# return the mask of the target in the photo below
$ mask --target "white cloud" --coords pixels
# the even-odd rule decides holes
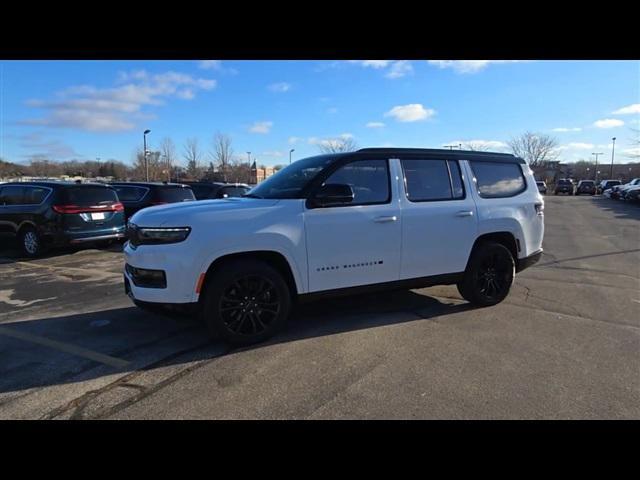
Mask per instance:
[[[255,122],[249,129],[250,132],[253,133],[268,134],[273,125],[273,122],[269,121],[258,121],[260,122]]]
[[[57,93],[54,101],[32,100],[27,101],[27,106],[47,110],[45,117],[28,119],[19,123],[25,124],[76,129],[97,132],[114,132],[134,129],[137,121],[150,118],[148,114],[142,114],[141,109],[148,105],[163,105],[166,99],[177,98],[188,100],[195,98],[197,91],[214,89],[216,85],[216,80],[195,77],[185,74],[171,71],[160,74],[150,74],[143,70],[128,72],[120,72],[116,81],[117,86],[110,88],[99,88],[89,85],[72,86]]]
[[[288,143],[291,145],[295,144],[301,140],[302,140],[302,138],[294,136],[291,136],[290,138],[289,136]]]
[[[611,113],[614,114],[618,115],[635,114],[640,114],[640,103],[636,103],[625,107],[623,107]]]
[[[411,122],[425,120],[436,114],[435,110],[426,108],[421,104],[410,104],[404,105],[396,106],[384,114],[385,117],[393,117],[400,122]]]
[[[291,89],[291,84],[290,84],[286,82],[280,82],[269,85],[268,87],[267,87],[270,91],[278,93],[282,93],[286,92]]]
[[[219,70],[221,67],[221,61],[219,60],[203,60],[199,62],[199,68],[207,70]]]
[[[355,136],[353,134],[349,133],[344,133],[340,135],[339,136],[339,137],[346,140],[347,139],[351,139]]]
[[[617,119],[605,119],[601,120],[595,121],[593,125],[598,128],[611,128],[618,127],[624,125],[624,121]]]
[[[489,65],[494,64],[515,63],[521,61],[515,60],[429,60],[428,63],[441,69],[445,69],[449,68],[452,69],[458,73],[476,73],[488,67]]]
[[[413,67],[409,61],[395,61],[391,66],[388,73],[385,76],[392,79],[399,78],[403,77],[408,74],[413,73]]]
[[[554,132],[578,132],[582,130],[582,128],[578,127],[569,128],[565,127],[558,127],[560,128],[555,128],[551,130]]]
[[[623,155],[632,156],[637,157],[635,156],[640,156],[640,147],[632,147],[634,148],[630,148],[622,150]]]
[[[390,60],[350,60],[349,63],[359,64],[364,67],[368,67],[378,69],[386,68],[391,62]]]
[[[572,142],[558,148],[562,150],[568,149],[589,150],[595,149],[595,145],[591,143]]]
[[[381,128],[385,127],[385,124],[382,122],[368,122],[366,125],[367,128]]]

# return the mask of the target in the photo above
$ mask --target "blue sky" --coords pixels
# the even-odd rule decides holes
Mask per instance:
[[[634,149],[632,128],[640,128],[640,61],[394,61],[374,60],[366,61],[0,61],[0,158],[21,163],[38,154],[54,160],[83,159],[115,159],[130,163],[137,148],[141,148],[143,129],[150,128],[149,147],[157,149],[162,138],[171,137],[181,157],[186,138],[197,137],[202,148],[208,151],[215,131],[231,135],[235,153],[246,159],[248,150],[260,164],[288,163],[288,149],[295,148],[294,159],[317,154],[319,143],[352,136],[359,146],[440,147],[455,142],[485,143],[495,150],[504,150],[506,140],[527,130],[554,134],[561,143],[560,160],[569,161],[592,158],[591,152],[604,152],[603,158],[610,158],[611,138],[616,136],[616,161],[625,161],[624,154]]]

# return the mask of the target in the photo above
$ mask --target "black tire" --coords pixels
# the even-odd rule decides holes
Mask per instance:
[[[473,251],[462,281],[457,284],[458,290],[464,299],[477,306],[483,307],[498,304],[506,298],[509,292],[515,276],[515,262],[509,249],[498,243],[488,242],[479,245]]]
[[[35,258],[41,255],[45,250],[41,236],[38,233],[34,227],[26,227],[19,232],[19,242],[22,252],[26,257]]]
[[[220,267],[208,280],[204,288],[202,301],[201,316],[213,336],[218,337],[230,344],[238,346],[248,345],[261,342],[273,336],[285,326],[291,307],[291,292],[284,278],[277,270],[266,263],[258,260],[241,259],[231,261]]]

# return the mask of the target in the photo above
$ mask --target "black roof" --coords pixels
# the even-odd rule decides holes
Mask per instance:
[[[42,186],[51,188],[58,187],[82,187],[89,186],[94,187],[98,186],[108,188],[110,184],[94,182],[84,183],[78,183],[74,181],[58,181],[53,180],[49,181],[32,181],[14,182],[0,183],[0,185],[5,186],[9,185],[22,186]]]
[[[455,159],[482,161],[489,161],[505,163],[514,163],[525,164],[524,160],[512,154],[495,152],[473,151],[442,149],[410,148],[364,148],[352,153],[366,153],[390,155],[422,155],[442,158],[443,157]]]
[[[118,186],[129,186],[152,187],[178,187],[189,188],[189,185],[182,183],[175,183],[153,182],[111,182],[107,185]]]

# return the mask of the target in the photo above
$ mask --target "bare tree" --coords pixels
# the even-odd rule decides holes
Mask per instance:
[[[175,145],[171,138],[167,137],[164,137],[161,142],[160,147],[161,156],[164,164],[163,170],[166,169],[168,178],[170,179],[173,169],[173,165],[177,163],[177,157]]]
[[[543,165],[548,162],[556,160],[558,156],[557,148],[559,147],[559,143],[556,138],[542,133],[527,132],[517,137],[512,138],[507,142],[513,154],[524,159],[528,163],[531,168],[537,167]]]
[[[212,150],[210,151],[210,155],[216,165],[222,173],[224,179],[226,182],[229,168],[233,155],[232,141],[230,136],[217,132],[212,139]]]
[[[190,138],[186,140],[184,148],[184,152],[183,156],[187,162],[186,171],[187,175],[192,178],[195,179],[199,178],[200,174],[200,160],[202,156],[199,146],[197,138]]]
[[[330,139],[324,140],[318,143],[318,147],[321,153],[336,153],[349,152],[357,150],[358,146],[354,139],[350,137],[345,138],[340,138]]]
[[[632,147],[629,152],[624,155],[630,158],[636,159],[640,158],[640,129],[630,128],[633,133],[633,137],[631,140],[630,144]]]

